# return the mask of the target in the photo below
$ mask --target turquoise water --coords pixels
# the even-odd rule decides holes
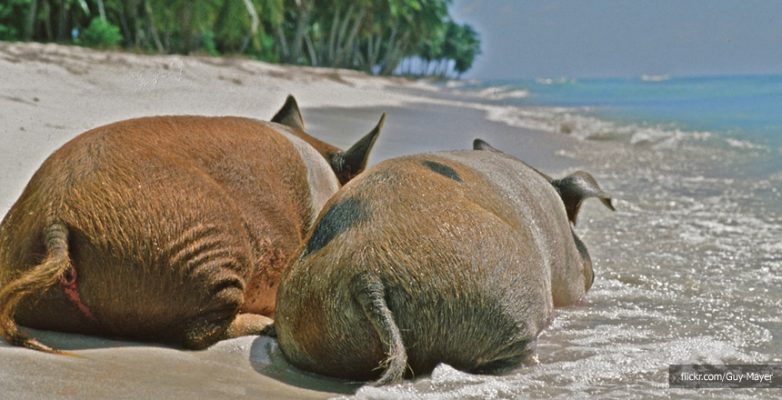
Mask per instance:
[[[782,144],[782,75],[770,76],[739,76],[683,77],[652,76],[630,79],[545,79],[509,82],[489,82],[485,84],[510,90],[523,90],[529,94],[525,97],[518,96],[502,99],[505,104],[563,107],[578,109],[587,114],[619,122],[638,124],[651,124],[690,131],[704,131],[761,145],[779,148]]]

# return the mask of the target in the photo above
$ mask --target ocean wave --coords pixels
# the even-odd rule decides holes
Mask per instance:
[[[515,127],[564,134],[581,140],[612,141],[626,142],[633,145],[658,149],[676,148],[685,142],[702,142],[714,139],[731,149],[747,151],[769,151],[766,146],[746,140],[733,138],[708,131],[682,129],[672,125],[658,124],[625,123],[613,121],[590,115],[590,108],[541,107],[492,106],[481,107],[487,112],[487,119]]]
[[[561,77],[559,78],[537,78],[536,83],[543,85],[556,85],[571,84],[576,83],[576,80],[572,78]]]
[[[655,74],[643,74],[640,79],[645,82],[662,82],[667,81],[671,79],[671,76],[667,74],[653,75]]]
[[[468,86],[481,84],[481,81],[473,79],[470,79],[466,80],[448,80],[445,84],[444,86],[449,89],[462,88]]]
[[[492,100],[520,99],[528,97],[530,94],[529,90],[517,89],[510,87],[488,87],[477,92],[478,96],[485,99]]]
[[[483,110],[488,120],[503,123],[512,127],[563,134],[582,140],[623,142],[641,147],[649,147],[655,149],[671,149],[680,147],[682,143],[703,142],[717,139],[711,143],[720,143],[724,146],[740,151],[767,152],[776,150],[748,140],[701,130],[683,129],[673,124],[621,122],[592,115],[593,109],[589,107],[525,106],[486,103],[475,99],[492,100],[501,100],[525,98],[532,95],[530,91],[511,86],[492,86],[477,90],[452,90],[452,94],[473,96],[473,99],[449,100],[442,99],[428,100],[432,103]],[[782,155],[782,146],[777,151]]]
[[[429,377],[414,383],[407,382],[401,385],[382,387],[363,386],[355,395],[355,399],[392,400],[405,399],[416,400],[429,399],[433,400],[464,399],[498,399],[515,398],[529,388],[530,384],[520,384],[519,379],[508,379],[486,376],[469,374],[458,370],[446,364],[439,364]],[[540,387],[545,385],[540,381],[536,386]]]
[[[741,140],[732,138],[727,138],[726,141],[727,144],[732,147],[742,149],[762,149],[765,147],[745,140]]]

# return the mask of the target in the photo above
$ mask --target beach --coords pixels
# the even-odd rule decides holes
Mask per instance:
[[[344,148],[370,130],[383,111],[389,114],[369,164],[398,155],[468,148],[476,136],[557,178],[581,168],[592,173],[604,189],[615,197],[617,211],[612,213],[595,202],[587,202],[576,229],[592,255],[597,280],[583,304],[558,310],[554,322],[538,339],[539,366],[521,368],[501,376],[470,375],[441,364],[431,375],[391,387],[377,388],[316,377],[297,370],[286,362],[273,338],[247,337],[224,341],[205,351],[185,351],[158,345],[34,331],[43,342],[75,353],[75,357],[52,356],[0,343],[0,386],[5,397],[14,399],[187,398],[328,398],[354,395],[359,398],[577,398],[599,396],[619,398],[772,398],[775,392],[762,390],[668,390],[668,365],[680,363],[782,363],[782,295],[778,289],[782,283],[782,171],[755,167],[779,158],[778,150],[716,144],[693,135],[584,135],[578,119],[557,118],[557,111],[509,105],[498,91],[466,90],[460,83],[438,84],[394,78],[375,78],[353,71],[272,65],[244,59],[144,55],[97,51],[68,46],[0,42],[0,216],[7,212],[39,165],[58,147],[85,130],[122,119],[152,115],[233,115],[268,120],[291,93],[298,99],[309,134]],[[524,96],[523,92],[507,91],[507,97]]]

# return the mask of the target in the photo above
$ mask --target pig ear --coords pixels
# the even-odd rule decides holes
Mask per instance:
[[[551,183],[558,191],[567,211],[568,218],[572,224],[576,224],[577,217],[582,203],[585,199],[593,197],[600,199],[603,204],[611,210],[615,210],[610,196],[601,189],[595,179],[588,173],[584,171],[579,171],[560,179],[551,181]]]
[[[479,138],[475,138],[473,142],[473,150],[491,151],[499,153],[502,153],[502,151],[493,147],[487,142]]]
[[[282,124],[297,130],[304,131],[304,125],[300,110],[296,101],[292,95],[288,95],[284,105],[282,107],[274,116],[270,121]]]
[[[384,125],[386,114],[383,113],[375,127],[368,133],[346,151],[333,154],[331,158],[331,165],[337,176],[342,184],[346,183],[365,169],[371,151]]]

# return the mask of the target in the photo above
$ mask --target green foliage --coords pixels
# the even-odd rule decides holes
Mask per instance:
[[[115,47],[121,42],[123,38],[118,27],[105,20],[100,17],[94,17],[87,28],[81,34],[78,39],[80,44],[91,47],[106,48],[111,48]]]
[[[259,52],[253,55],[257,58],[269,62],[276,63],[280,62],[278,53],[275,48],[275,40],[272,36],[263,36],[260,42],[261,47]]]
[[[20,27],[17,20],[23,19],[24,10],[29,7],[30,0],[5,0],[0,3],[0,40],[9,40],[7,41],[18,40],[20,37]]]
[[[443,56],[454,61],[454,70],[459,74],[466,72],[471,66],[475,58],[480,52],[480,40],[476,31],[475,31],[468,24],[460,25],[453,22],[449,22],[446,38],[443,48]]]
[[[216,17],[215,26],[215,35],[218,39],[220,43],[222,51],[228,53],[237,52],[242,48],[244,43],[248,36],[247,32],[251,27],[251,19],[242,0],[225,0]]]
[[[8,26],[4,24],[0,23],[0,40],[9,41],[18,40],[18,34],[16,30],[13,26]]]
[[[469,69],[480,50],[478,35],[471,27],[454,23],[447,12],[452,0],[0,0],[0,39],[10,40],[19,39],[44,41],[75,42],[87,46],[110,47],[119,45],[164,53],[178,53],[205,52],[212,55],[229,54],[243,54],[266,61],[357,69],[382,74],[392,74],[403,60],[417,57],[436,67],[418,72],[443,75],[460,74]],[[71,38],[71,32],[82,32],[77,38]]]
[[[207,31],[203,33],[202,38],[203,47],[209,55],[216,56],[220,54],[216,47],[214,37],[215,39],[215,34],[211,31]]]

